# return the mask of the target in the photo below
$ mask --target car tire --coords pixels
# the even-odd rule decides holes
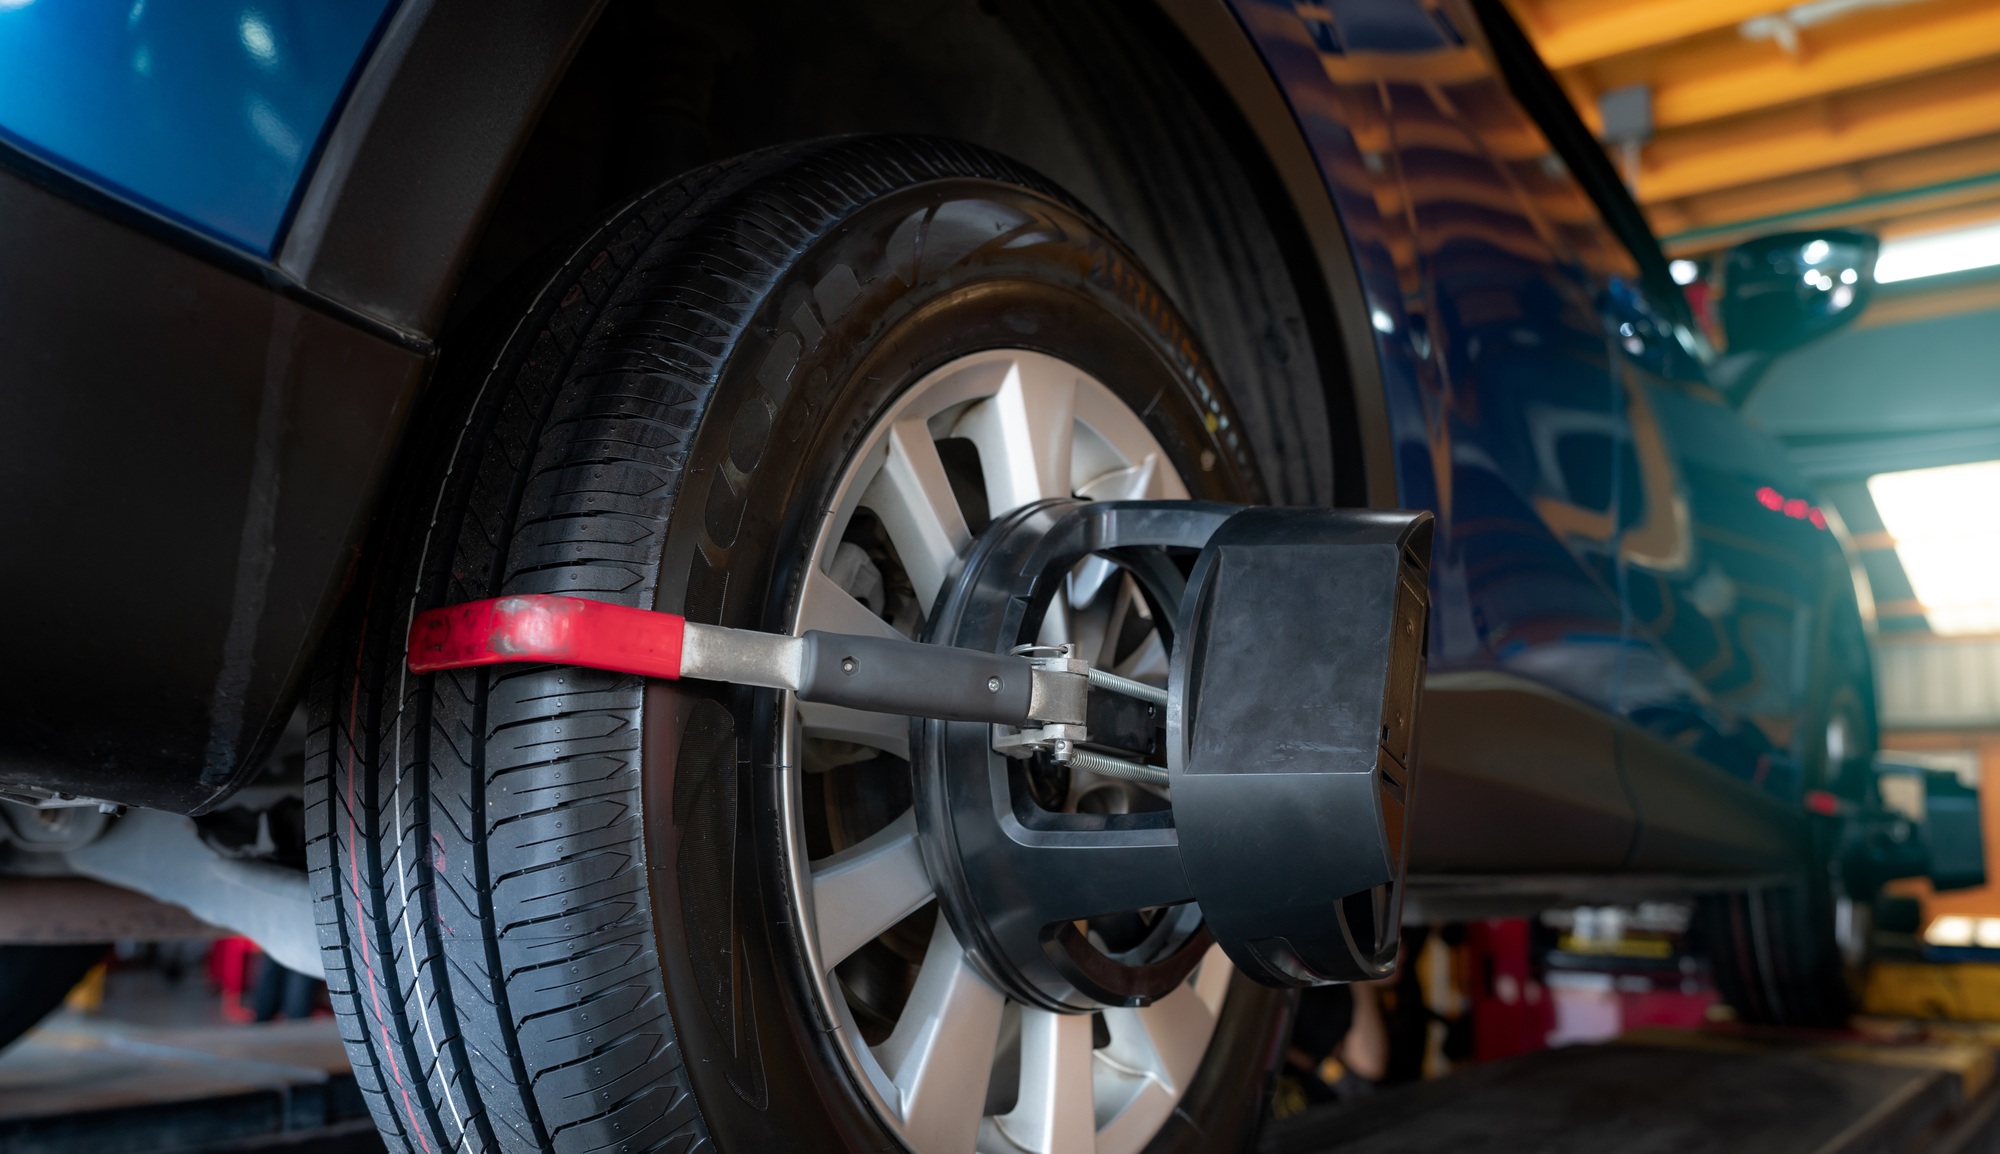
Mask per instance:
[[[414,614],[434,606],[514,593],[562,593],[685,614],[692,621],[779,630],[797,596],[810,530],[835,475],[874,415],[929,370],[982,349],[1019,346],[1081,366],[1119,395],[1196,497],[1250,502],[1261,496],[1257,463],[1197,342],[1161,292],[1101,224],[1035,173],[969,145],[913,138],[844,138],[770,150],[688,174],[634,201],[574,248],[495,351],[444,374],[313,682],[306,786],[313,886],[330,993],[362,1089],[391,1150],[585,1151],[895,1149],[899,1135],[867,1094],[813,991],[776,847],[784,820],[775,693],[525,664],[419,676],[406,672],[406,639]],[[1145,1147],[1154,1151],[1228,1150],[1249,1142],[1262,1111],[1287,1000],[1235,976],[1201,1066]]]
[[[1865,968],[1873,893],[1848,893],[1847,874],[1839,860],[1842,816],[1807,812],[1807,860],[1797,883],[1704,898],[1698,908],[1697,925],[1720,997],[1744,1022],[1805,1028],[1844,1028],[1856,1006]],[[1843,576],[1830,582],[1819,607],[1810,685],[1794,752],[1802,811],[1804,791],[1818,791],[1857,805],[1875,788],[1871,766],[1877,738],[1873,703],[1860,688],[1871,683],[1865,633]]]

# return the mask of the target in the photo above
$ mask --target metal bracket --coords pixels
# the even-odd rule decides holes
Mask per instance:
[[[1169,778],[1164,768],[1083,748],[1092,738],[1087,725],[1089,688],[1096,686],[1165,708],[1167,691],[1094,669],[1085,661],[1075,658],[1073,647],[1020,646],[1012,652],[1033,662],[1030,712],[1033,717],[1047,722],[1040,726],[1017,728],[996,725],[992,748],[1012,758],[1028,758],[1039,752],[1054,761],[1094,773],[1165,789]]]

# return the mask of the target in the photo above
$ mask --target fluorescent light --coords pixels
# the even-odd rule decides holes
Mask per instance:
[[[1971,228],[1884,241],[1877,261],[1875,278],[1878,283],[1887,283],[1984,267],[2000,264],[2000,222]]]
[[[1975,945],[1983,949],[2000,949],[2000,918],[1986,917],[1975,918],[1963,915],[1941,915],[1933,920],[1923,933],[1926,944],[1943,947],[1967,947]]]
[[[2000,633],[2000,460],[1876,475],[1868,479],[1869,491],[1933,632],[1944,634]]]
[[[1677,259],[1670,262],[1669,267],[1671,277],[1677,285],[1685,286],[1694,282],[1699,277],[1699,267],[1694,261],[1686,259]]]

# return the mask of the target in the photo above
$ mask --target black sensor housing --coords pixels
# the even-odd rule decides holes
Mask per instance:
[[[1240,970],[1267,985],[1294,986],[1380,977],[1393,970],[1399,933],[1408,818],[1416,787],[1416,717],[1426,663],[1431,516],[1427,512],[1253,508],[1230,517],[1201,549],[1182,602],[1169,682],[1168,764],[1182,865],[1211,932]]]

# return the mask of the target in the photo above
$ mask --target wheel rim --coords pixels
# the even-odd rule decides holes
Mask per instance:
[[[780,741],[784,868],[812,991],[850,1073],[885,1122],[918,1154],[967,1151],[1114,1152],[1140,1150],[1172,1114],[1209,1048],[1233,970],[1214,947],[1182,986],[1146,1007],[1066,1015],[1011,1001],[976,970],[937,905],[918,841],[914,811],[852,815],[836,799],[875,772],[878,800],[909,769],[911,720],[785,700]],[[1142,420],[1102,383],[1057,358],[1029,351],[996,350],[963,357],[928,374],[887,408],[850,456],[815,535],[790,628],[869,633],[908,632],[911,604],[929,612],[963,560],[982,521],[1049,498],[1182,499],[1187,488]],[[1130,676],[1165,678],[1165,655],[1156,634],[1128,627],[1135,595],[1111,564],[1091,557],[1073,571],[1038,639],[1075,642],[1085,655]],[[898,958],[915,973],[893,1015],[883,1014],[871,972],[895,973]],[[888,546],[889,564],[871,575],[856,554],[857,525]],[[1119,787],[1083,777],[1064,804],[1116,804]]]

